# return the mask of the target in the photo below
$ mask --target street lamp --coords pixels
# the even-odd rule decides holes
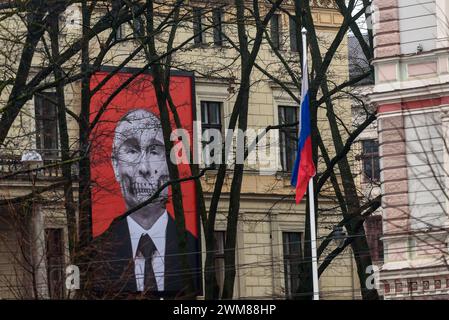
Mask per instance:
[[[44,233],[43,228],[43,219],[41,214],[40,203],[36,203],[34,195],[31,196],[31,214],[29,222],[29,235],[31,250],[32,272],[31,271],[32,281],[32,288],[35,299],[37,299],[40,295],[39,283],[41,283],[45,276],[44,271],[45,270],[43,266],[44,261],[42,258],[44,253],[45,239],[41,239]],[[32,150],[33,151],[28,151],[22,154],[21,161],[23,168],[28,171],[32,186],[32,193],[34,193],[37,178],[38,170],[43,164],[42,156],[36,151]]]
[[[28,151],[21,155],[21,162],[25,169],[32,170],[39,168],[43,164],[43,160],[41,155],[36,151],[32,150],[33,151]]]
[[[21,155],[21,162],[25,170],[29,170],[29,176],[32,183],[33,193],[37,176],[38,172],[38,168],[42,167],[43,163],[43,161],[42,157],[37,151],[33,150],[29,151],[27,151]]]

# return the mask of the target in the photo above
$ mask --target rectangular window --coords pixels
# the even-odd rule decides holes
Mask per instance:
[[[202,131],[209,128],[215,128],[221,130],[222,126],[221,125],[221,115],[222,103],[214,101],[201,101],[201,105],[202,127]]]
[[[35,95],[35,113],[36,135],[36,147],[44,158],[57,158],[59,153],[57,148],[59,147],[57,107],[57,98],[56,93],[51,93],[47,92],[45,93],[40,93]]]
[[[214,28],[213,32],[214,38],[214,44],[217,46],[222,46],[223,44],[223,24],[222,26],[223,20],[223,9],[221,8],[216,8],[214,9],[213,10],[213,22]]]
[[[144,24],[143,20],[141,16],[137,16],[137,13],[136,13],[139,8],[138,6],[134,6],[133,9],[133,15],[134,13],[133,22],[133,33],[136,38],[144,36],[145,32],[144,28]]]
[[[293,168],[296,156],[298,141],[298,125],[281,128],[279,131],[280,135],[280,150],[282,169],[287,172],[291,172]],[[296,123],[298,119],[299,108],[290,106],[279,106],[279,124],[289,124]]]
[[[222,124],[221,117],[222,103],[214,101],[201,101],[201,110],[202,130],[203,138],[202,140],[203,144],[203,148],[214,141],[214,136],[217,136],[217,130],[220,135],[222,135]],[[213,164],[208,159],[204,159],[206,164]],[[214,151],[212,148],[210,155],[211,159],[214,155]]]
[[[271,40],[275,49],[280,49],[280,42],[281,22],[281,16],[278,14],[274,14],[271,19],[270,28],[270,34]]]
[[[379,181],[380,176],[379,157],[379,153],[378,148],[379,150],[378,142],[373,139],[367,140],[362,141],[362,160],[364,177],[370,181]]]
[[[299,265],[302,260],[302,254],[301,233],[297,232],[283,232],[283,244],[284,266],[285,292],[287,298],[293,298],[298,287],[299,283]]]
[[[59,228],[50,228],[45,230],[46,245],[47,273],[47,280],[50,298],[53,299],[64,299],[64,274],[65,270],[64,261],[64,250],[63,229]]]
[[[374,215],[372,216],[368,216],[365,221],[365,228],[366,236],[370,251],[372,260],[374,263],[378,263],[383,262],[384,257],[383,242],[381,238],[383,234],[382,229],[382,215]]]
[[[297,38],[301,36],[300,29],[299,29],[295,19],[295,17],[289,17],[289,23],[290,43],[290,50],[293,52],[297,52],[298,50],[298,45]]]
[[[124,25],[122,24],[120,24],[115,31],[116,32],[115,35],[115,40],[118,41],[124,39]]]
[[[214,231],[214,246],[215,250],[214,255],[215,275],[217,283],[216,282],[215,290],[217,290],[218,296],[221,296],[223,288],[225,271],[224,249],[225,247],[225,231]]]
[[[200,44],[204,43],[204,39],[203,24],[202,15],[203,13],[201,8],[193,8],[193,23],[194,39],[194,43],[196,44]]]

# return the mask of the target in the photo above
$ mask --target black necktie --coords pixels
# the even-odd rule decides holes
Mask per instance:
[[[157,286],[153,269],[152,264],[152,257],[155,250],[156,252],[156,248],[152,240],[148,234],[144,234],[146,235],[142,235],[139,241],[137,249],[145,259],[144,282],[144,291],[157,291]]]

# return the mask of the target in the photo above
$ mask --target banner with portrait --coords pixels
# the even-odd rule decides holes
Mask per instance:
[[[199,218],[197,212],[197,200],[194,181],[181,182],[182,199],[186,231],[186,248],[180,248],[170,187],[160,190],[169,177],[166,154],[159,109],[150,73],[141,74],[131,81],[130,79],[137,70],[128,70],[112,75],[107,71],[97,72],[92,76],[90,86],[92,90],[102,84],[92,97],[90,122],[95,124],[90,139],[92,194],[92,231],[95,254],[92,270],[94,287],[101,292],[139,293],[160,296],[177,296],[185,290],[186,278],[193,283],[196,292],[200,293],[201,273],[199,231]],[[184,73],[175,73],[171,76],[170,93],[182,127],[189,133],[191,147],[193,134],[193,123],[195,115],[193,75]],[[146,206],[125,217],[123,213],[148,199],[159,189],[159,196]],[[180,178],[191,177],[190,164],[182,163],[177,165]],[[172,130],[176,129],[172,114],[170,113]]]

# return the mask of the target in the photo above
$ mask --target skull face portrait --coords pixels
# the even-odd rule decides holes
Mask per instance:
[[[161,123],[158,117],[149,111],[142,109],[138,109],[129,112],[119,121],[116,127],[113,143],[112,162],[116,180],[119,182],[126,205],[128,209],[132,208],[150,198],[168,179],[168,168],[166,160],[164,143]],[[145,208],[165,206],[168,196],[168,188],[165,188],[157,198]]]

